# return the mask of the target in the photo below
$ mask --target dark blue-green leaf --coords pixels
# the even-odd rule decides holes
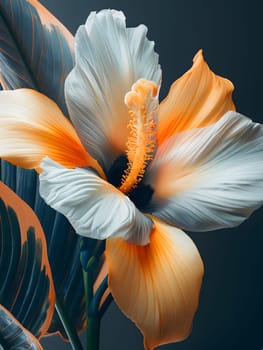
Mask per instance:
[[[48,260],[46,243],[44,234],[38,219],[31,208],[6,186],[0,181],[0,303],[15,316],[23,326],[37,337],[46,334],[51,322],[54,310],[55,298],[55,294],[51,271]]]
[[[73,66],[73,37],[40,3],[34,0],[0,0],[0,67],[1,73],[0,82],[5,89],[15,89],[25,87],[35,89],[47,95],[58,104],[66,116],[68,115],[64,98],[64,82],[67,75]],[[70,319],[78,331],[84,328],[85,314],[84,291],[82,277],[82,271],[79,259],[79,238],[65,218],[47,206],[39,196],[37,176],[35,172],[18,168],[4,161],[1,161],[1,180],[11,188],[33,208],[43,227],[47,242],[49,259],[52,271],[56,292],[64,306]],[[59,331],[63,334],[63,328],[55,313],[50,332]]]
[[[64,96],[64,84],[65,78],[73,66],[73,38],[69,32],[61,25],[59,21],[46,10],[38,1],[32,0],[1,0],[0,5],[0,58],[1,82],[2,86],[6,89],[15,89],[23,87],[32,88],[41,92],[53,99],[61,108],[66,115],[67,113]]]
[[[17,349],[24,350],[43,350],[43,349],[37,339],[18,322],[11,313],[6,310],[1,304],[0,307],[0,349],[5,350],[19,350]]]

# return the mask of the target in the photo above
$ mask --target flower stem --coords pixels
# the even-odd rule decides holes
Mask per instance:
[[[69,321],[63,306],[61,302],[57,296],[55,307],[60,319],[62,323],[69,340],[70,340],[70,343],[73,350],[83,350],[82,346],[75,329],[72,326]]]
[[[100,321],[99,317],[95,316],[91,317],[88,317],[87,322],[88,322],[87,333],[87,350],[97,350],[99,349],[99,345],[100,327]]]
[[[105,241],[97,241],[94,245],[94,241],[82,238],[80,245],[80,260],[82,265],[83,271],[83,277],[86,307],[86,350],[99,350],[100,326],[100,322],[102,315],[100,311],[100,304],[104,294],[107,291],[108,285],[107,277],[106,276],[100,285],[94,293],[94,284],[99,272],[102,263],[104,258],[103,255],[105,248]],[[107,305],[105,304],[105,305],[107,309]]]
[[[86,350],[98,350],[99,348],[100,323],[100,319],[96,311],[90,316],[90,305],[93,298],[93,282],[94,284],[92,266],[96,262],[92,260],[93,256],[89,261],[87,270],[83,270],[83,275],[84,285],[86,304],[87,326],[86,324]]]

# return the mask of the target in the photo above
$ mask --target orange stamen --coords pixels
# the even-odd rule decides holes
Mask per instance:
[[[158,87],[156,83],[143,79],[139,79],[132,87],[131,91],[126,94],[125,99],[125,103],[129,109],[129,113],[131,118],[128,125],[130,132],[127,143],[126,142],[127,150],[128,166],[122,178],[121,186],[119,188],[123,193],[127,193],[133,189],[141,180],[144,174],[147,165],[153,158],[156,147],[156,120],[158,109]]]

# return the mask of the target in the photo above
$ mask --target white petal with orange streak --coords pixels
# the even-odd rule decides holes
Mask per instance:
[[[168,96],[164,99],[160,105],[158,131],[158,139],[159,145],[168,138],[178,132],[186,130],[205,126],[213,123],[220,119],[228,110],[236,110],[232,100],[232,92],[234,88],[231,82],[226,79],[214,74],[204,60],[201,49],[193,59],[193,65],[191,69],[186,72],[183,76],[174,82],[170,89]]]
[[[117,304],[127,317],[134,321],[145,337],[145,347],[150,350],[159,345],[182,340],[188,336],[192,327],[193,318],[197,308],[203,273],[203,264],[197,248],[189,237],[181,230],[154,219],[155,227],[152,233],[150,243],[146,246],[141,247],[126,243],[123,239],[111,238],[106,242],[106,259],[109,271],[109,287]]]
[[[127,240],[139,244],[147,244],[153,225],[152,220],[141,213],[134,205],[129,198],[112,185],[102,179],[92,169],[68,169],[46,157],[40,165],[43,171],[40,175],[40,194],[46,202],[50,206],[67,217],[67,218],[79,235],[96,239],[105,239],[111,236],[123,237]]]
[[[147,29],[143,24],[135,28],[127,28],[124,15],[121,11],[111,10],[103,10],[97,13],[91,12],[85,25],[79,27],[75,39],[75,45],[76,65],[66,79],[65,84],[65,97],[72,121],[84,145],[93,157],[98,160],[104,169],[108,169],[113,161],[121,154],[125,153],[128,134],[127,126],[130,118],[124,99],[125,95],[136,81],[141,78],[154,81],[158,84],[162,75],[158,62],[158,56],[154,51],[154,43],[146,39]]]
[[[80,141],[72,125],[62,113],[58,106],[50,99],[44,95],[33,90],[27,89],[20,89],[12,91],[0,91],[0,157],[24,168],[38,168],[43,158],[48,156],[66,166],[70,167],[92,165],[94,161],[85,150]]]
[[[236,226],[243,222],[247,217],[263,203],[263,125],[256,123],[242,115],[235,112],[228,112],[215,124],[202,128],[190,130],[175,135],[162,144],[157,151],[155,158],[148,168],[148,172],[144,181],[150,184],[154,190],[152,201],[152,213],[169,224],[191,231],[205,231]]]

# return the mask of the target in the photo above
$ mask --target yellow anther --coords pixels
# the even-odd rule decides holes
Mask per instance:
[[[130,119],[128,126],[130,133],[126,144],[127,148],[126,152],[128,160],[128,166],[122,178],[122,182],[119,188],[123,193],[127,193],[133,189],[141,180],[143,176],[148,163],[153,159],[156,146],[156,122],[158,110],[158,87],[156,83],[143,79],[139,79],[132,87],[131,91],[126,94],[125,99],[125,103],[129,109]]]

